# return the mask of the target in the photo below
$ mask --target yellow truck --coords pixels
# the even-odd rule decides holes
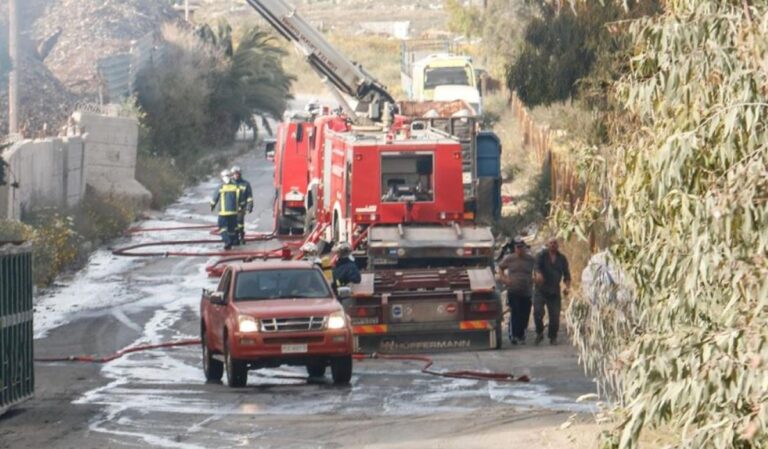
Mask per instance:
[[[471,106],[479,116],[482,112],[482,101],[478,85],[476,70],[470,57],[451,53],[452,49],[449,42],[445,41],[423,40],[411,40],[401,42],[401,79],[404,90],[411,101],[447,101],[462,100]]]

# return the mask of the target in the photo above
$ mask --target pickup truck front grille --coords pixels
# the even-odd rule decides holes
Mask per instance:
[[[325,317],[299,317],[297,318],[282,318],[262,319],[261,322],[263,332],[285,332],[308,331],[315,331],[322,330],[325,325]]]

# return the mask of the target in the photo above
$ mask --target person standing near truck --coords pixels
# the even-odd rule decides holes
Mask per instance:
[[[237,226],[238,220],[238,212],[240,205],[240,191],[231,178],[229,169],[221,172],[221,179],[222,183],[214,193],[210,203],[211,211],[214,211],[219,205],[218,216],[218,228],[223,241],[225,250],[231,249],[232,245],[238,242]]]
[[[552,238],[547,242],[547,247],[537,255],[534,271],[535,288],[534,303],[534,320],[537,334],[536,345],[544,339],[543,333],[544,329],[543,318],[545,314],[545,308],[549,318],[548,329],[548,335],[551,345],[557,344],[557,338],[561,306],[561,281],[566,285],[563,293],[568,296],[571,285],[571,277],[567,258],[559,250],[557,238]]]
[[[348,285],[352,283],[361,283],[361,274],[356,264],[351,255],[352,251],[351,245],[345,242],[341,242],[336,249],[337,257],[333,270],[333,287],[335,292],[339,287]]]
[[[253,212],[253,196],[251,184],[242,177],[240,166],[234,166],[231,170],[231,175],[235,184],[239,190],[239,201],[237,219],[237,232],[239,244],[245,244],[245,214]]]
[[[535,262],[534,257],[529,254],[527,244],[520,236],[514,238],[513,243],[514,252],[505,256],[498,265],[500,278],[507,289],[507,302],[510,310],[509,329],[509,337],[512,345],[525,344],[525,332],[528,326],[532,306],[533,282],[533,273]]]

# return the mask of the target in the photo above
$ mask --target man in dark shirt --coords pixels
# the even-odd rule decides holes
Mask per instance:
[[[361,283],[361,274],[355,262],[351,257],[352,248],[347,242],[341,242],[336,250],[337,252],[337,259],[333,271],[333,287],[335,291],[339,287],[347,285],[351,283]]]
[[[511,344],[515,345],[519,343],[525,344],[525,332],[528,326],[532,303],[531,298],[533,291],[533,272],[535,260],[527,251],[527,245],[521,237],[517,237],[513,240],[514,252],[505,256],[498,265],[500,278],[507,288],[507,300],[510,311],[509,327]]]
[[[537,255],[534,274],[536,287],[533,304],[534,310],[534,320],[537,334],[536,345],[543,340],[543,332],[544,328],[543,319],[545,312],[545,306],[549,318],[548,335],[551,344],[556,345],[561,306],[561,281],[566,285],[563,292],[567,297],[571,284],[571,277],[567,258],[559,251],[557,239],[553,238],[548,241],[546,248]]]

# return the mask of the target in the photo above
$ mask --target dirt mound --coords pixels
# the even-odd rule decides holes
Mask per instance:
[[[74,110],[79,97],[69,92],[43,64],[35,58],[28,55],[22,55],[21,60],[20,83],[20,118],[19,125],[23,135],[27,137],[34,137],[58,134],[58,129],[65,124],[69,116]],[[0,88],[0,135],[7,134],[8,128],[8,103],[7,84],[3,82]]]

